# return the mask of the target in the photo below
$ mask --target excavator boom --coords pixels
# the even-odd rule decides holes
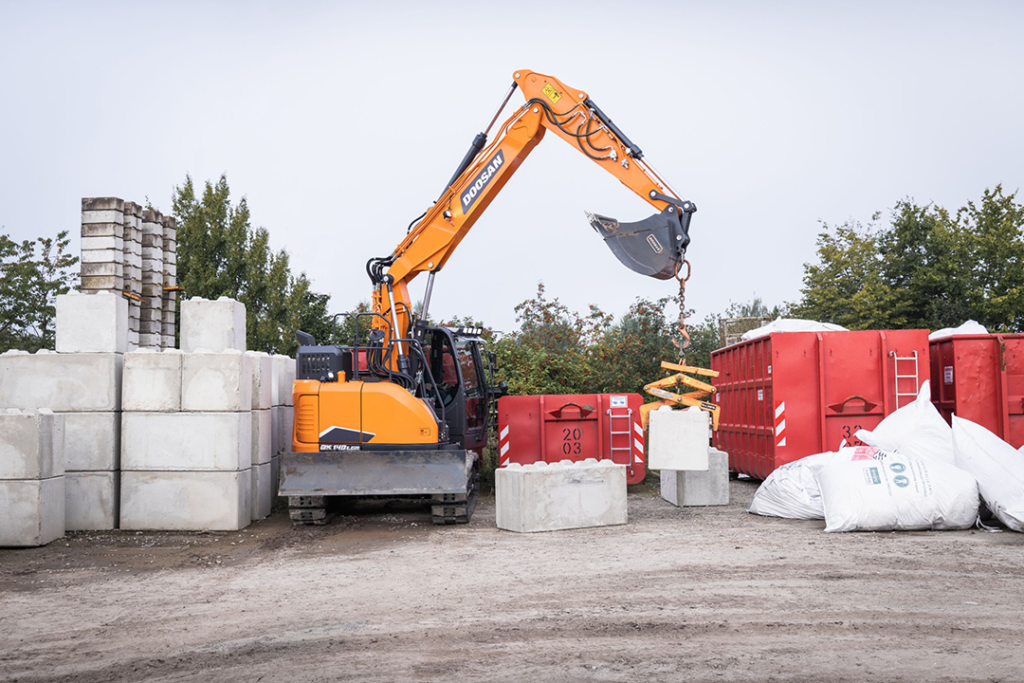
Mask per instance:
[[[653,216],[629,224],[604,215],[586,213],[588,220],[619,261],[637,273],[664,280],[677,275],[689,242],[689,224],[696,207],[677,193],[657,173],[641,151],[593,101],[586,92],[569,87],[556,78],[523,69],[514,73],[514,83],[492,122],[492,126],[513,92],[519,88],[526,100],[502,125],[493,141],[488,145],[486,132],[478,134],[443,193],[388,257],[371,260],[367,267],[375,287],[373,309],[382,316],[375,324],[395,339],[408,336],[411,306],[407,286],[420,272],[439,272],[470,229],[547,132],[557,135],[607,171],[657,210]]]

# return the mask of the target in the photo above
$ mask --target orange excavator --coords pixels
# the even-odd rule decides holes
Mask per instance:
[[[475,501],[482,449],[486,445],[493,404],[507,389],[494,381],[495,358],[486,348],[479,329],[432,326],[427,321],[434,280],[471,228],[547,132],[563,139],[654,207],[658,213],[636,223],[622,223],[613,218],[587,213],[589,222],[622,263],[638,273],[660,279],[678,278],[689,241],[689,224],[696,207],[672,189],[633,143],[584,91],[570,87],[554,77],[526,70],[514,72],[514,82],[485,131],[478,134],[438,200],[410,225],[406,235],[391,254],[367,262],[367,272],[373,285],[372,311],[351,316],[353,338],[346,344],[317,345],[312,336],[300,331],[294,392],[294,427],[291,452],[282,455],[280,495],[289,497],[290,515],[295,523],[320,524],[329,522],[334,497],[418,497],[430,500],[435,524],[462,523],[469,521]],[[488,134],[518,88],[527,100],[502,124],[490,145]],[[414,315],[408,284],[422,272],[428,275],[421,311]]]

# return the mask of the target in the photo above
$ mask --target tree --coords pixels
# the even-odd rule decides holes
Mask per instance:
[[[798,317],[834,323],[852,329],[882,328],[889,324],[893,306],[891,290],[884,281],[876,228],[873,223],[866,228],[856,221],[848,221],[834,228],[825,223],[817,239],[819,264],[805,264],[801,302],[793,307],[792,314]]]
[[[589,355],[593,370],[592,390],[597,393],[628,392],[643,393],[643,386],[663,376],[665,372],[661,367],[661,361],[677,361],[678,351],[671,341],[676,333],[675,324],[666,318],[666,308],[677,298],[665,297],[657,300],[638,298],[618,323],[606,329],[599,339],[591,346]]]
[[[805,264],[803,298],[794,308],[794,314],[855,329],[917,328],[934,329],[959,325],[966,320],[975,319],[993,331],[1021,331],[1024,327],[1024,206],[1016,201],[1016,193],[1006,194],[998,184],[993,190],[985,190],[979,203],[970,202],[953,214],[933,204],[922,206],[909,199],[896,203],[888,226],[871,225],[866,230],[853,220],[834,229],[826,225],[818,240],[817,263]]]
[[[34,351],[44,348],[53,349],[55,342],[55,297],[70,292],[77,275],[72,269],[80,260],[66,251],[70,243],[67,231],[62,231],[54,238],[42,237],[17,243],[0,230],[0,351],[11,349]]]
[[[229,296],[245,304],[247,316],[247,345],[250,349],[292,355],[298,346],[294,333],[298,328],[310,332],[316,339],[326,341],[330,336],[329,296],[312,291],[310,282],[304,273],[292,274],[288,253],[283,250],[275,252],[269,246],[269,233],[265,228],[252,226],[247,199],[243,198],[233,207],[226,175],[222,175],[215,184],[207,180],[200,199],[191,176],[187,176],[183,185],[175,187],[172,202],[178,225],[178,283],[189,297],[215,298]]]

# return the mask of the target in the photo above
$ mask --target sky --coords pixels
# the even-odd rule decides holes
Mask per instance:
[[[407,224],[435,200],[476,134],[484,128],[520,68],[550,74],[588,94],[644,152],[663,177],[698,208],[690,228],[688,303],[700,318],[757,295],[770,305],[799,300],[804,262],[813,261],[821,225],[884,216],[903,198],[955,209],[998,183],[1011,192],[1024,184],[1024,2],[556,2],[478,3],[432,2],[0,2],[0,227],[19,241],[70,229],[76,254],[81,196],[116,196],[170,211],[172,192],[189,175],[200,183],[227,174],[234,198],[247,197],[253,219],[331,301],[335,312],[349,309],[371,295],[364,265],[369,257],[388,255],[404,236]],[[535,294],[538,281],[573,310],[584,311],[589,303],[620,316],[636,298],[674,295],[675,283],[647,278],[622,267],[585,220],[585,210],[635,222],[652,214],[652,208],[571,146],[549,134],[488,209],[435,280],[431,317],[470,316],[502,331],[516,328],[514,306]],[[523,102],[517,92],[503,117]],[[426,277],[412,283],[418,300]]]

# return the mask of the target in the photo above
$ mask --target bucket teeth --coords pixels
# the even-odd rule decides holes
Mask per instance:
[[[586,216],[593,229],[600,234],[605,235],[609,235],[615,233],[619,227],[619,222],[615,219],[585,211]]]

